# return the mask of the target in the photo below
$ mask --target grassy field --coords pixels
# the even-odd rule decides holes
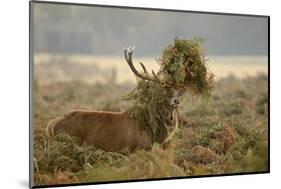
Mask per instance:
[[[69,56],[55,55],[51,56],[49,55],[39,54],[35,56],[35,67],[34,74],[40,83],[51,83],[55,81],[65,81],[80,80],[89,83],[113,81],[120,84],[126,82],[134,82],[135,78],[126,62],[125,61],[122,55],[118,57],[102,56],[95,56],[75,55]],[[250,76],[255,76],[258,72],[267,73],[267,57],[263,56],[210,56],[207,62],[209,68],[216,76],[218,80],[226,77],[231,74],[239,78],[244,78]],[[142,70],[138,63],[140,61],[146,66],[147,70],[153,70],[157,72],[159,69],[159,65],[155,59],[156,57],[137,57],[133,58],[137,69]]]
[[[88,182],[122,180],[184,176],[190,176],[247,172],[259,172],[268,170],[268,74],[260,74],[256,76],[242,77],[229,76],[217,79],[213,95],[209,100],[186,96],[180,107],[180,127],[171,144],[165,148],[155,144],[151,151],[140,150],[128,155],[102,151],[91,146],[79,146],[74,138],[64,135],[59,135],[52,137],[46,135],[45,130],[48,121],[72,109],[81,109],[119,111],[125,110],[131,105],[121,100],[121,97],[134,88],[134,83],[116,83],[108,81],[95,83],[89,83],[73,80],[72,82],[62,81],[47,83],[42,82],[36,78],[34,84],[34,179],[36,185]]]

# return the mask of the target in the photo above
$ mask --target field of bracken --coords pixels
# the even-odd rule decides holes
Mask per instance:
[[[74,139],[67,135],[47,136],[45,131],[48,121],[72,109],[104,110],[111,111],[122,111],[130,107],[129,103],[121,100],[123,96],[134,88],[134,83],[124,83],[104,82],[86,83],[82,81],[63,82],[59,81],[45,84],[41,84],[36,78],[34,84],[34,102],[33,106],[34,114],[34,177],[35,185],[74,183],[138,179],[205,175],[238,173],[243,172],[263,172],[268,170],[268,74],[260,74],[255,76],[240,78],[231,75],[216,81],[213,95],[208,99],[203,99],[186,95],[180,106],[180,126],[170,145],[164,147],[156,144],[150,151],[139,150],[127,155],[103,151],[92,146],[80,145]]]

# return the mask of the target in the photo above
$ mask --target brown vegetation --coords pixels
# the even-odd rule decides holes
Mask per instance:
[[[181,116],[185,121],[180,122],[178,131],[173,138],[171,145],[164,149],[160,146],[154,145],[150,151],[137,150],[125,156],[119,153],[107,152],[88,145],[82,145],[74,138],[67,135],[59,134],[55,136],[47,136],[45,131],[48,121],[70,109],[83,108],[109,111],[122,111],[127,109],[132,105],[123,101],[114,101],[125,91],[129,92],[133,87],[127,84],[87,84],[79,82],[65,83],[55,83],[48,85],[36,85],[34,99],[34,156],[37,166],[34,166],[35,184],[40,185],[58,183],[89,182],[149,178],[184,176],[190,176],[229,173],[261,171],[268,171],[268,114],[267,109],[268,103],[267,94],[267,75],[260,75],[242,80],[232,77],[225,78],[216,82],[214,93],[207,103],[201,100],[185,97],[180,107]],[[207,150],[194,150],[199,146]],[[213,160],[212,151],[216,156]],[[204,152],[208,151],[205,158]],[[95,99],[91,98],[95,93]],[[206,157],[210,155],[211,159]]]
[[[160,103],[160,108],[154,108],[150,103],[170,102],[171,99],[155,98],[164,94],[160,85],[151,85],[151,81],[138,82],[137,87],[128,83],[119,84],[115,83],[100,83],[90,84],[79,81],[69,82],[55,82],[45,85],[41,84],[35,80],[34,87],[34,177],[36,185],[122,180],[187,176],[191,176],[248,172],[263,172],[268,170],[268,75],[261,74],[257,76],[239,79],[232,76],[219,80],[215,83],[213,94],[207,99],[194,98],[192,91],[182,98],[182,102],[178,108],[180,113],[178,129],[169,145],[164,147],[156,142],[152,145],[151,150],[136,149],[126,154],[105,151],[94,146],[84,144],[79,138],[60,133],[56,135],[47,135],[45,131],[48,121],[71,109],[83,109],[76,115],[77,111],[67,114],[67,119],[86,120],[83,111],[95,115],[90,109],[94,109],[100,113],[110,112],[115,116],[121,116],[122,112],[128,112],[131,116],[126,117],[127,122],[130,119],[134,120],[136,125],[142,123],[145,119],[150,121],[139,130],[151,129],[151,133],[147,137],[151,139],[154,134],[159,137],[157,127],[159,120],[164,120],[160,111],[158,115],[157,109],[163,109]],[[129,95],[124,97],[131,101],[116,100],[125,93],[130,91]],[[137,120],[135,115],[145,115]],[[141,98],[148,94],[154,94],[146,98]],[[184,83],[180,78],[178,84]],[[154,117],[145,117],[152,114]],[[174,94],[172,89],[170,94]],[[145,104],[146,99],[149,103]],[[80,138],[85,136],[81,134]]]

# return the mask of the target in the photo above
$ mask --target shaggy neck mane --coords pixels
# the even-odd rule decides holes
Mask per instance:
[[[137,87],[130,93],[125,97],[125,100],[129,100],[133,102],[132,106],[129,110],[130,115],[138,120],[139,124],[142,129],[146,130],[151,137],[153,142],[162,143],[166,140],[169,135],[175,128],[177,124],[177,109],[171,107],[167,101],[167,91],[163,87],[163,86],[155,82],[140,80],[142,81],[138,81]]]

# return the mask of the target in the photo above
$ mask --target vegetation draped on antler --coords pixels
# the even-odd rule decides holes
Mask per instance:
[[[164,81],[170,83],[176,87],[183,88],[187,88],[189,92],[193,95],[204,95],[209,96],[211,93],[213,88],[214,80],[215,75],[209,71],[206,65],[206,56],[203,48],[202,47],[204,40],[200,38],[196,38],[188,40],[175,38],[174,43],[169,45],[165,48],[161,57],[158,61],[160,65],[160,69],[159,74],[163,76]]]
[[[215,75],[208,71],[205,62],[205,57],[202,48],[202,40],[197,38],[189,40],[183,40],[176,38],[173,44],[168,45],[168,47],[164,49],[162,56],[158,61],[160,65],[160,70],[156,75],[153,70],[151,75],[149,75],[145,67],[141,62],[140,64],[143,70],[143,73],[138,72],[134,66],[132,60],[133,51],[135,47],[131,47],[124,50],[126,60],[134,74],[140,78],[137,82],[137,87],[124,98],[126,100],[132,101],[133,105],[130,109],[131,116],[136,117],[142,126],[151,131],[152,134],[157,136],[161,131],[161,125],[167,124],[168,120],[166,112],[171,112],[170,107],[165,102],[165,98],[167,98],[167,88],[172,88],[176,90],[183,91],[187,90],[194,95],[210,95],[213,87],[214,76]]]

